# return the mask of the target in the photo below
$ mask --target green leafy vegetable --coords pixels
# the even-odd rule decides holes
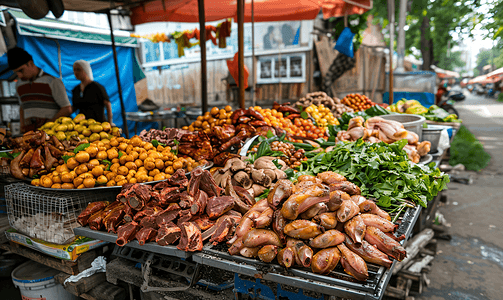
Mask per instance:
[[[161,143],[155,139],[154,138],[151,142],[154,147],[158,147],[160,145],[164,147],[167,145],[162,143]]]
[[[271,130],[268,130],[267,134],[267,138],[271,138],[275,136],[272,132]]]
[[[119,159],[125,154],[121,151],[119,151],[118,154],[118,159]]]
[[[270,189],[266,189],[262,194],[257,197],[255,197],[255,200],[258,201],[262,199],[267,198],[270,191]]]
[[[308,119],[309,117],[309,115],[306,111],[302,111],[300,115],[303,119]]]
[[[359,186],[363,196],[378,199],[378,205],[391,212],[396,212],[403,208],[403,204],[410,205],[409,200],[424,207],[442,190],[446,188],[446,185],[449,181],[449,177],[437,168],[433,169],[434,164],[425,166],[412,163],[403,148],[408,143],[405,139],[392,144],[380,143],[373,144],[362,141],[340,143],[331,151],[318,153],[313,156],[306,153],[308,160],[303,162],[296,177],[305,174],[310,174],[314,175],[326,171],[333,171],[345,176],[350,181]]]
[[[477,140],[475,136],[464,126],[462,125],[454,137],[450,149],[450,155],[449,164],[453,166],[459,164],[463,164],[467,170],[480,171],[488,165],[491,157],[485,150],[481,142]]]
[[[75,157],[74,155],[73,155],[63,155],[62,158],[63,159],[66,164],[67,162],[70,158]]]
[[[76,147],[73,152],[76,154],[80,151],[83,151],[84,150],[90,146],[90,143],[86,143],[82,144]]]
[[[277,168],[280,169],[282,168],[282,166],[279,162],[278,159],[276,159],[272,160],[272,161]]]
[[[12,153],[6,152],[0,152],[0,158],[6,158],[12,160],[21,154],[21,152]]]
[[[175,138],[173,141],[173,142],[175,146],[171,151],[174,155],[178,155],[179,140],[178,142]]]
[[[108,171],[110,170],[110,166],[113,164],[109,161],[104,159],[105,160],[102,160],[100,161],[107,164],[107,166],[105,170]]]

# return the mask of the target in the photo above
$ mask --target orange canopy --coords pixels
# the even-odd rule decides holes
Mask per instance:
[[[324,18],[337,17],[354,14],[362,14],[372,8],[372,0],[254,0],[254,22],[266,22],[300,20],[309,20],[315,18],[322,9]],[[195,23],[199,22],[198,15],[198,0],[157,0],[144,3],[140,6],[132,8],[131,21],[133,25],[151,22],[190,22]],[[233,18],[237,19],[237,0],[212,0],[204,2],[205,10],[205,21],[208,22],[221,20],[227,18]],[[251,0],[245,0],[244,17],[244,22],[251,22]]]
[[[131,21],[134,25],[151,22],[191,22],[195,23],[199,22],[198,15],[198,0],[173,0],[167,1],[158,0],[145,3],[132,9]],[[254,21],[259,22],[296,20],[303,20],[314,19],[320,11],[321,5],[323,0],[254,0]],[[227,18],[237,18],[237,4],[236,0],[213,0],[204,2],[205,10],[205,22],[221,20]],[[251,0],[245,0],[245,22],[251,22]]]
[[[373,4],[372,0],[345,0],[347,1],[339,0],[324,0],[322,6],[323,18],[327,19],[331,17],[340,17],[345,15],[362,14],[366,12],[372,8]]]

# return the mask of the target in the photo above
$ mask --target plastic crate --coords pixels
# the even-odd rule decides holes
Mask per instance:
[[[78,216],[88,203],[98,201],[114,201],[118,191],[80,191],[66,192],[62,190],[58,191],[47,191],[39,189],[23,183],[15,183],[5,186],[5,196],[8,216],[10,225],[18,231],[30,237],[57,244],[66,244],[71,242],[75,237],[73,229],[80,226],[77,222]]]
[[[325,300],[325,295],[319,293],[307,291],[303,291],[303,289],[291,286],[287,286],[277,283],[268,282],[264,280],[253,278],[235,273],[234,282],[234,286],[235,300],[239,300],[245,298],[244,296],[254,299],[274,300],[279,299],[304,300]]]

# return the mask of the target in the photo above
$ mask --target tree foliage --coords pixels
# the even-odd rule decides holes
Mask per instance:
[[[488,14],[482,17],[490,21],[485,24],[484,28],[488,30],[488,36],[494,40],[499,39],[503,39],[503,1],[499,0],[487,0],[487,4],[490,8]]]
[[[477,55],[476,65],[475,69],[479,70],[478,71],[478,74],[483,74],[483,67],[490,64],[495,64],[497,68],[499,67],[497,63],[500,59],[500,53],[499,48],[495,47],[491,49],[488,49],[482,48]]]
[[[449,43],[451,48],[459,43],[452,38],[452,32],[463,33],[470,35],[471,31],[478,21],[474,16],[474,9],[478,0],[460,1],[462,0],[444,0],[440,1],[420,0],[412,0],[407,13],[406,25],[409,27],[406,33],[405,44],[406,54],[410,54],[413,48],[420,49],[423,62],[423,69],[429,70],[431,65],[459,65],[457,60],[449,61],[446,56]],[[376,0],[371,13],[380,18],[384,27],[388,24],[387,7],[387,0]],[[398,24],[400,0],[395,0],[395,18]]]
[[[440,57],[438,57],[438,61],[437,66],[440,68],[447,70],[454,70],[455,68],[464,67],[466,64],[464,53],[460,51],[454,51],[449,54],[445,53],[440,53]]]

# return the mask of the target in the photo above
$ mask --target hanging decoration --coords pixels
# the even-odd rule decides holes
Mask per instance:
[[[200,30],[197,28],[193,30],[187,30],[180,32],[176,31],[170,34],[161,33],[157,33],[142,35],[132,33],[130,36],[137,38],[143,38],[155,43],[165,42],[170,43],[173,39],[178,47],[178,56],[181,57],[185,55],[184,50],[200,44]],[[216,27],[212,25],[205,25],[206,31],[205,41],[211,40],[214,45],[220,48],[227,48],[226,40],[231,34],[231,19],[227,19],[226,21],[219,23]],[[198,41],[194,42],[189,41],[194,38]]]

